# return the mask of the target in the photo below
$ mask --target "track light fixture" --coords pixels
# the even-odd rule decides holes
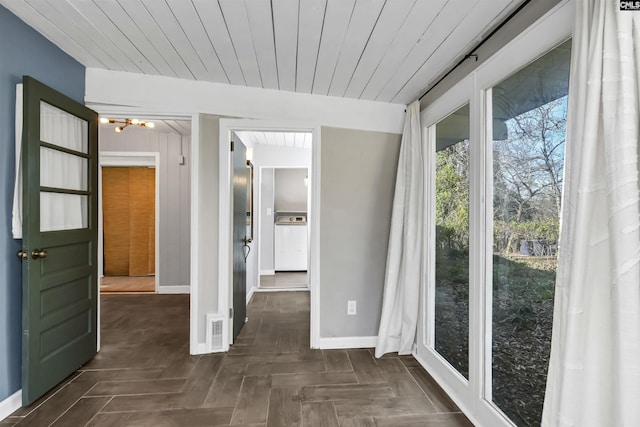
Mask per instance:
[[[154,122],[148,122],[136,119],[129,119],[119,120],[102,117],[99,121],[104,124],[122,124],[119,126],[115,127],[114,132],[118,133],[122,132],[127,126],[134,125],[143,127],[154,128]]]

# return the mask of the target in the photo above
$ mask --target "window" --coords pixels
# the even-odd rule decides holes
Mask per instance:
[[[515,424],[524,426],[540,424],[545,389],[551,339],[554,287],[555,283],[567,113],[568,73],[570,58],[570,42],[566,42],[492,88],[493,134],[492,150],[493,156],[492,333],[492,378],[491,399]]]
[[[468,380],[469,287],[469,106],[468,103],[436,125],[435,229],[435,350],[463,376]]]
[[[562,3],[437,99],[433,99],[421,113],[426,145],[426,175],[425,280],[416,356],[474,424],[501,427],[540,425],[548,368],[557,259],[571,45],[570,39],[573,10],[570,3]]]

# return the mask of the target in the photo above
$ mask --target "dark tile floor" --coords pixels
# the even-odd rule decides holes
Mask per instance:
[[[311,426],[416,426],[455,427],[472,425],[412,357],[387,356],[376,360],[369,349],[339,350],[309,350],[309,296],[308,292],[255,293],[247,309],[249,320],[229,354],[188,356],[188,295],[106,295],[102,297],[102,350],[93,360],[32,406],[21,409],[0,422],[0,426],[190,426]]]

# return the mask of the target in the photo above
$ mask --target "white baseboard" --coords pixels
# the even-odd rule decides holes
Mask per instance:
[[[195,355],[206,354],[207,352],[207,344],[205,343],[195,343],[197,344],[191,346],[190,349],[190,353],[191,355]]]
[[[13,394],[0,402],[0,421],[11,415],[14,412],[22,406],[22,390],[19,390]]]
[[[246,296],[246,303],[248,304],[251,299],[251,298],[256,290],[255,286],[254,288],[252,288]]]
[[[323,349],[334,349],[357,348],[372,348],[376,346],[378,336],[365,336],[363,337],[338,337],[326,338],[320,337],[318,341],[318,348]]]
[[[260,270],[260,275],[275,275],[275,270]]]
[[[158,286],[158,294],[190,294],[190,287],[189,285],[186,285],[182,286]]]

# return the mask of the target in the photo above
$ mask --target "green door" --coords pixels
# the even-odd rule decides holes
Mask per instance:
[[[95,355],[97,346],[97,157],[97,113],[29,77],[23,77],[23,136],[22,149],[23,185],[23,247],[19,254],[23,261],[23,296],[22,389],[23,405],[29,405],[72,373]]]
[[[246,258],[250,249],[247,233],[247,194],[249,178],[246,155],[246,147],[234,132],[233,137],[233,151],[232,155],[233,161],[233,231],[232,235],[233,241],[233,319],[233,332],[232,343],[235,341],[245,323],[246,317]]]

